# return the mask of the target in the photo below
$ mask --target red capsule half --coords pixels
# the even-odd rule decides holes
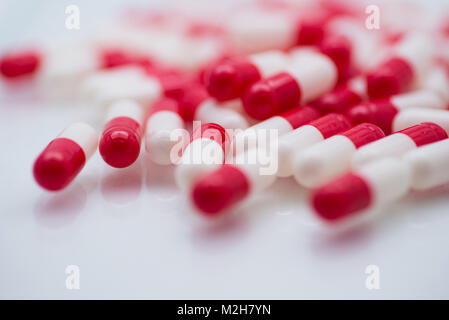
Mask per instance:
[[[99,148],[100,153],[105,162],[111,166],[117,168],[121,168],[128,167],[136,161],[140,152],[142,132],[140,124],[135,120],[129,117],[117,117],[106,123],[101,138]]]
[[[276,115],[284,111],[292,108],[298,105],[301,99],[301,89],[297,81],[292,76],[285,72],[283,72],[261,80],[253,84],[248,90],[243,99],[243,105],[244,109],[249,116],[257,120],[263,120]]]

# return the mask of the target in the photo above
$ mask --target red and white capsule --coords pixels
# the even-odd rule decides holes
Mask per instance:
[[[325,94],[314,101],[311,104],[316,108],[323,114],[331,113],[332,112],[343,113],[350,107],[360,103],[366,99],[366,80],[362,77],[356,77],[351,79],[343,85],[336,88],[330,92]]]
[[[291,55],[293,61],[285,72],[278,73],[270,77],[258,81],[249,87],[243,99],[243,105],[247,114],[253,118],[259,120],[263,120],[296,106],[310,101],[333,89],[337,82],[338,76],[338,72],[335,64],[329,57],[316,51],[308,49],[301,49]]]
[[[312,205],[318,216],[328,222],[335,223],[355,215],[364,210],[385,205],[398,199],[407,193],[410,187],[411,181],[411,176],[410,169],[402,160],[391,158],[386,158],[371,163],[356,170],[338,177],[315,190],[312,195]]]
[[[411,151],[404,155],[403,159],[411,169],[411,184],[413,189],[419,190],[423,190],[439,186],[449,182],[449,139],[445,139],[438,142],[433,143]]]
[[[302,126],[283,136],[279,139],[278,148],[278,169],[277,176],[282,177],[287,177],[292,175],[295,156],[301,153],[309,147],[345,130],[351,128],[351,125],[347,118],[341,114],[331,113]]]
[[[247,150],[252,147],[256,147],[260,138],[265,139],[269,139],[269,134],[268,130],[277,130],[277,137],[279,137],[318,118],[320,113],[315,109],[311,107],[305,106],[304,107],[300,106],[284,112],[278,115],[258,123],[237,134],[234,139],[234,148],[236,154]],[[262,134],[261,138],[258,134]]]
[[[244,129],[248,127],[248,121],[234,108],[232,108],[228,105],[221,104],[209,96],[205,88],[199,85],[186,87],[180,99],[180,111],[181,115],[185,121],[197,120],[206,123],[216,123],[227,129]],[[239,101],[234,100],[227,103],[231,104],[235,103],[239,104]]]
[[[87,124],[79,122],[71,125],[62,131],[56,139],[52,140],[46,148],[42,152],[35,161],[33,168],[34,177],[37,183],[43,188],[50,191],[59,191],[69,185],[82,169],[87,161],[95,152],[98,145],[98,136],[95,130]]]
[[[350,120],[354,125],[366,122],[372,123],[378,125],[386,134],[390,134],[392,131],[396,117],[406,109],[418,108],[439,109],[445,109],[446,104],[440,96],[433,91],[427,90],[420,90],[407,93],[396,95],[389,98],[375,101],[364,102],[348,109],[346,114]]]
[[[369,143],[380,139],[385,136],[382,130],[374,124],[364,123],[329,138],[310,147],[297,155],[294,160],[293,166],[294,178],[299,184],[309,188],[314,188],[344,173],[350,169],[352,157],[357,149]]]
[[[352,159],[352,165],[355,167],[359,167],[369,162],[387,157],[399,157],[410,151],[427,144],[435,142],[447,138],[448,136],[445,130],[439,126],[433,123],[427,122],[416,125],[394,133],[384,138],[364,146],[357,150]]]
[[[449,132],[449,110],[414,108],[402,111],[397,114],[393,122],[393,130],[398,131],[423,122],[429,122],[434,123],[438,125],[443,128],[447,132]]]
[[[287,67],[289,60],[288,55],[282,51],[272,50],[248,56],[246,59],[239,58],[233,59],[229,59],[214,65],[212,69],[206,72],[206,87],[210,95],[220,101],[225,101],[235,99],[241,97],[249,86],[253,83],[263,78],[270,76],[283,70]]]
[[[224,164],[230,148],[230,139],[225,129],[220,125],[213,123],[207,123],[200,126],[193,131],[191,140],[183,150],[182,155],[175,170],[175,180],[178,186],[184,191],[190,190],[195,181],[207,173],[216,169]]]
[[[179,113],[179,105],[176,100],[168,98],[161,98],[151,106],[150,113],[147,119],[145,130],[145,146],[151,160],[160,165],[168,165],[173,163],[170,157],[171,150],[179,142],[175,139],[172,139],[172,134],[175,130],[184,129],[184,122]]]
[[[142,133],[143,113],[142,107],[136,102],[132,100],[119,100],[111,105],[108,110],[106,121],[100,141],[99,148],[100,153],[104,161],[111,166],[117,168],[124,168],[129,166],[136,161],[140,153]]]
[[[368,93],[371,98],[383,98],[403,92],[410,88],[414,83],[418,82],[430,67],[433,53],[432,46],[429,37],[423,35],[413,34],[405,37],[393,50],[393,53],[367,74],[367,87]]]
[[[261,161],[248,161],[248,159],[258,160],[260,149],[251,149],[246,153],[238,155],[234,160],[234,164],[226,164],[207,174],[198,179],[194,185],[191,192],[192,202],[199,211],[207,216],[212,217],[217,215],[231,208],[251,195],[260,191],[270,186],[276,179],[275,172],[271,172],[274,167],[272,162],[263,165]]]

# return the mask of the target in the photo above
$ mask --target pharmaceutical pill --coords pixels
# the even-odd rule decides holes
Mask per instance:
[[[175,170],[175,181],[182,191],[188,192],[192,186],[199,178],[207,173],[216,169],[224,164],[230,148],[230,138],[223,127],[214,123],[207,123],[201,125],[193,131],[190,143],[184,149]]]
[[[447,132],[439,126],[433,123],[421,123],[394,133],[384,138],[364,146],[357,150],[354,155],[352,161],[352,165],[355,167],[359,167],[369,162],[387,157],[399,157],[410,151],[427,144],[435,142],[447,138]]]
[[[50,191],[56,191],[61,190],[70,184],[82,169],[87,161],[94,153],[98,145],[98,136],[94,129],[87,124],[79,122],[71,125],[62,131],[42,152],[35,161],[33,168],[33,172],[35,180],[41,187]]]
[[[146,124],[145,135],[145,146],[151,160],[160,165],[168,165],[172,163],[170,156],[172,149],[179,141],[172,140],[171,136],[174,130],[184,129],[184,122],[179,113],[179,105],[176,100],[168,98],[161,98],[152,105],[150,111]]]
[[[368,164],[352,172],[347,173],[329,182],[315,190],[312,195],[312,205],[318,216],[328,222],[336,222],[354,215],[364,210],[385,205],[394,201],[406,194],[410,187],[411,179],[410,169],[402,160],[391,158],[386,158]]]
[[[318,143],[297,154],[294,158],[293,169],[295,179],[299,184],[309,188],[314,188],[344,173],[350,169],[352,157],[357,149],[369,143],[382,138],[385,136],[381,129],[375,125],[367,123],[363,123]]]
[[[331,113],[302,126],[283,136],[279,139],[278,150],[278,158],[279,160],[277,176],[282,177],[287,177],[293,175],[293,164],[295,156],[302,152],[307,148],[345,130],[351,128],[351,125],[347,118],[341,114]]]
[[[139,156],[142,136],[143,111],[141,106],[136,102],[132,100],[119,100],[111,105],[108,110],[106,123],[103,130],[100,141],[99,148],[100,153],[105,162],[111,166],[117,168],[124,168],[129,166],[135,162]]]

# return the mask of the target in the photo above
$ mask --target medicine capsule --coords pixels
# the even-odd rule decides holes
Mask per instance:
[[[365,122],[376,124],[387,134],[391,133],[393,124],[397,116],[406,109],[416,108],[443,109],[446,105],[439,95],[432,91],[428,90],[419,90],[408,93],[393,96],[389,98],[376,101],[369,101],[354,106],[348,109],[346,113],[353,125]]]
[[[398,113],[393,122],[393,130],[398,131],[423,122],[431,122],[436,124],[443,128],[447,132],[449,132],[449,110],[414,108],[412,109],[405,110]]]
[[[429,39],[424,36],[418,35],[412,35],[404,38],[394,49],[395,52],[388,58],[382,62],[367,74],[367,85],[368,95],[373,99],[382,98],[397,94],[406,91],[415,82],[419,81],[421,76],[429,69],[432,56],[431,42],[429,44]]]
[[[275,174],[268,173],[264,174],[261,171],[262,166],[260,161],[248,161],[249,158],[257,157],[258,149],[250,149],[247,153],[238,155],[235,160],[234,164],[226,164],[203,176],[196,181],[192,188],[191,195],[192,202],[197,209],[206,216],[213,217],[223,212],[247,198],[251,195],[270,186],[276,179]]]
[[[446,131],[439,126],[433,123],[422,123],[394,133],[384,138],[364,146],[356,151],[351,162],[354,167],[359,167],[369,162],[387,157],[399,157],[410,151],[427,144],[448,138]]]
[[[352,172],[347,173],[329,182],[315,190],[312,195],[311,201],[314,209],[318,216],[328,222],[336,222],[354,215],[362,211],[367,209],[384,205],[392,202],[398,199],[407,193],[410,187],[410,169],[402,160],[391,158],[386,158],[368,164]]]
[[[349,107],[356,105],[360,103],[365,99],[366,95],[366,82],[364,78],[360,77],[356,77],[351,79],[343,85],[338,87],[332,91],[325,94],[312,102],[311,105],[318,109],[323,114],[334,112],[341,113],[345,112]]]
[[[293,168],[295,180],[300,184],[308,188],[314,188],[344,173],[350,169],[352,157],[357,149],[369,143],[382,138],[385,136],[380,128],[372,124],[364,123],[356,126],[348,130],[333,136],[310,147],[302,152],[298,153],[294,159]]]
[[[411,184],[413,189],[422,190],[439,186],[449,182],[449,139],[445,139],[427,145],[409,152],[404,155],[403,160],[411,167]]]
[[[331,113],[302,126],[283,136],[279,139],[278,150],[278,156],[279,162],[277,176],[280,177],[287,177],[293,174],[294,157],[309,147],[345,130],[351,128],[351,124],[346,117],[340,114]]]
[[[181,157],[175,170],[175,181],[182,191],[189,191],[194,183],[202,176],[209,172],[214,170],[224,164],[230,148],[230,138],[223,127],[214,123],[206,123],[195,129],[192,134],[191,140],[184,149]]]
[[[331,90],[337,82],[338,74],[337,69],[333,61],[328,57],[316,51],[303,49],[294,54],[296,57],[285,72],[282,72],[256,82],[250,86],[243,98],[243,105],[246,112],[250,117],[259,120],[264,120],[268,118],[298,105],[306,103],[314,99]]]
[[[220,101],[225,101],[235,99],[241,97],[248,87],[253,83],[261,79],[272,75],[285,69],[289,61],[287,54],[281,51],[272,50],[251,55],[246,59],[239,58],[226,60],[213,66],[212,70],[206,71],[206,87],[210,95]]]
[[[179,101],[180,105],[180,113],[184,120],[187,121],[197,120],[206,123],[216,123],[227,129],[244,129],[248,127],[248,124],[246,120],[239,112],[220,103],[210,97],[204,87],[197,85],[186,88]],[[239,103],[237,100],[235,103]]]
[[[124,168],[129,166],[135,162],[139,156],[141,143],[142,133],[143,111],[141,106],[136,102],[132,100],[120,100],[110,105],[107,115],[107,120],[102,133],[99,146],[100,153],[104,161],[111,166],[117,168]]]
[[[320,113],[314,108],[306,106],[300,106],[286,111],[278,115],[258,123],[237,134],[234,139],[235,152],[237,153],[245,151],[252,146],[257,146],[257,141],[261,138],[257,135],[264,130],[277,130],[277,136],[279,137],[318,118]],[[264,132],[262,139],[269,139],[269,135],[268,132]]]
[[[176,100],[168,98],[161,98],[152,105],[150,111],[146,124],[145,135],[145,146],[151,160],[160,165],[168,165],[172,163],[170,156],[170,152],[177,142],[176,140],[171,140],[171,133],[175,130],[180,129],[184,129],[184,122],[179,113],[179,105]]]
[[[84,123],[79,122],[71,125],[62,131],[42,152],[35,161],[33,168],[33,172],[36,182],[43,188],[50,191],[59,191],[69,185],[82,169],[87,161],[94,153],[98,145],[98,135],[92,127]]]

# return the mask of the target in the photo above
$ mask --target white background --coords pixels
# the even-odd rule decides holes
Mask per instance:
[[[260,196],[252,199],[235,211],[232,219],[218,223],[211,223],[198,218],[191,209],[185,196],[174,187],[172,168],[156,167],[143,157],[131,168],[120,170],[108,169],[97,153],[73,184],[65,191],[55,194],[45,192],[34,183],[31,173],[32,164],[36,156],[65,126],[74,121],[88,119],[88,113],[67,101],[51,104],[45,103],[34,90],[3,87],[0,96],[0,298],[148,298],[152,299],[181,298],[264,298],[268,299],[333,298],[449,298],[449,186],[409,195],[404,200],[383,210],[384,218],[343,231],[336,232],[323,227],[312,214],[307,205],[307,192],[290,179],[282,179]],[[81,29],[85,29],[123,4],[118,1],[16,1],[0,1],[0,41],[1,49],[71,32],[64,29],[65,5],[78,4],[81,10]],[[65,286],[65,267],[74,264],[81,269],[80,290],[67,290]],[[372,263],[380,267],[380,290],[368,290],[365,286],[365,268]]]

